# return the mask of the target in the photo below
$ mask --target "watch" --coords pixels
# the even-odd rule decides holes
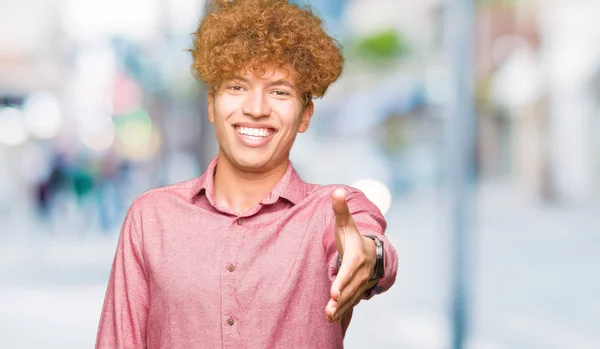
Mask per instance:
[[[362,235],[375,241],[376,247],[376,260],[374,273],[372,277],[367,281],[371,282],[379,279],[384,276],[384,253],[383,242],[377,236],[371,235]],[[341,259],[338,254],[337,261],[337,267],[339,271],[341,264]]]
[[[377,280],[384,276],[384,253],[383,242],[377,236],[371,235],[362,235],[366,237],[373,239],[376,245],[376,258],[375,271],[373,277],[368,281],[371,282]]]

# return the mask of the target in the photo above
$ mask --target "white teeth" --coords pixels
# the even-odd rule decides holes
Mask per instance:
[[[263,128],[257,128],[241,127],[237,127],[235,128],[237,132],[243,135],[257,137],[265,137],[270,136],[273,131],[269,129]]]

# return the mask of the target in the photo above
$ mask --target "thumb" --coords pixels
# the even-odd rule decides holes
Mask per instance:
[[[335,216],[335,224],[336,228],[341,227],[347,226],[351,224],[351,216],[346,200],[346,191],[342,188],[338,188],[333,192],[332,197],[332,206]]]
[[[345,244],[345,236],[346,228],[352,224],[352,220],[348,206],[346,200],[346,191],[342,188],[338,188],[333,192],[332,197],[332,207],[334,212],[335,218],[335,241],[337,250],[341,259],[343,255]]]

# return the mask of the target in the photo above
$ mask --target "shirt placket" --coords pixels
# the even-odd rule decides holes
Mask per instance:
[[[240,310],[237,305],[235,294],[238,269],[236,264],[239,247],[239,243],[241,240],[244,229],[244,217],[236,217],[233,220],[229,229],[221,267],[222,291],[222,318],[223,348],[238,348],[239,340]]]

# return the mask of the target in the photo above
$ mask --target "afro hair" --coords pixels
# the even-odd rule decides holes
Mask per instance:
[[[192,69],[195,77],[205,82],[214,92],[225,79],[232,78],[237,72],[247,69],[254,72],[264,72],[264,68],[267,64],[290,65],[297,75],[297,87],[306,102],[323,96],[330,85],[337,80],[343,70],[343,59],[339,43],[327,34],[322,27],[322,20],[308,8],[301,8],[284,0],[214,0],[209,11],[200,24],[195,34],[194,46],[191,50],[193,61]]]

